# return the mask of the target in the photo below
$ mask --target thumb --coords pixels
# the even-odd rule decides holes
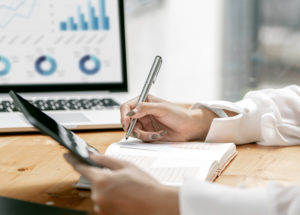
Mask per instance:
[[[131,118],[136,119],[141,118],[148,115],[152,115],[156,117],[162,117],[168,113],[169,111],[168,105],[165,103],[156,103],[144,102],[140,104],[133,110],[132,111]]]

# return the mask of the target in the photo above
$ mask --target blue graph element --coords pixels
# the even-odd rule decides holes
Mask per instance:
[[[56,70],[57,68],[57,64],[54,58],[53,58],[49,56],[41,56],[36,60],[35,67],[36,71],[41,75],[45,76],[49,76],[53,74]],[[46,70],[47,69],[42,68],[43,63],[44,63],[47,62],[50,64],[50,68]]]
[[[101,68],[101,61],[95,56],[91,55],[87,55],[83,57],[82,57],[79,63],[79,66],[81,70],[84,74],[91,75],[93,75],[99,72]],[[90,61],[92,61],[94,64],[94,68],[89,69],[89,67],[88,69],[86,64]]]
[[[2,56],[0,56],[0,64],[3,64],[4,66],[5,67],[1,70],[0,68],[0,76],[4,76],[8,74],[11,68],[11,65],[10,61],[6,58]]]
[[[79,22],[75,22],[75,17],[69,17],[67,20],[60,23],[60,30],[63,31],[92,31],[105,30],[109,30],[110,28],[110,20],[108,16],[106,14],[106,0],[98,0],[99,5],[98,10],[98,16],[96,13],[96,9],[92,4],[90,0],[89,0],[87,5],[88,13],[86,16],[82,11],[82,9],[79,5],[77,8],[77,21]]]
[[[5,10],[4,9],[12,13],[12,15],[6,19],[4,23],[0,22],[0,27],[3,28],[4,28],[9,24],[16,18],[19,17],[17,18],[29,19],[31,16],[33,12],[35,5],[36,7],[37,0],[33,0],[31,5],[29,5],[29,9],[27,13],[28,14],[23,14],[18,12],[18,10],[22,8],[26,3],[29,0],[22,0],[21,2],[14,7],[6,5],[0,5],[0,11],[1,9]],[[3,18],[2,19],[3,21]]]

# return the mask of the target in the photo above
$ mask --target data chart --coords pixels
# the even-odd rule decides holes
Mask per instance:
[[[0,84],[53,84],[68,83],[72,84],[83,83],[122,83],[122,51],[120,21],[119,0],[89,0],[85,1],[79,0],[38,0],[0,0]]]

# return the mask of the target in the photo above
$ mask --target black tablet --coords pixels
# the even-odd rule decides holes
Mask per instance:
[[[92,166],[101,167],[101,166],[92,161],[89,157],[89,152],[93,152],[98,151],[89,145],[82,139],[71,131],[61,125],[49,116],[37,108],[28,101],[13,91],[10,91],[9,94],[13,100],[16,106],[24,115],[27,120],[31,124],[43,133],[51,137],[74,154],[76,156],[85,163]]]

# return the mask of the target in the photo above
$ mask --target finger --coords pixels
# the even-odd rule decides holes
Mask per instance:
[[[121,119],[121,123],[124,130],[127,131],[130,121],[130,113],[128,117],[128,113],[134,109],[135,108],[138,101],[138,97],[134,97],[136,98],[132,99],[125,103],[121,105],[120,109]],[[166,101],[157,97],[150,95],[148,95],[146,99],[147,102],[154,103],[170,103]]]
[[[105,173],[101,173],[103,172],[98,170],[102,170],[98,168],[90,166],[83,163],[77,158],[73,155],[70,153],[66,153],[68,154],[64,154],[64,158],[72,165],[74,169],[87,179],[92,182],[95,175],[99,176],[100,175]]]
[[[166,135],[167,134],[165,130],[155,131],[149,132],[151,131],[145,131],[141,129],[137,128],[135,128],[134,131],[138,135],[139,139],[140,139],[146,142],[150,142],[159,141],[163,139]]]
[[[122,169],[128,166],[128,162],[124,161],[111,157],[99,154],[92,153],[90,156],[90,159],[99,164],[103,166],[112,170],[117,170]]]
[[[137,107],[131,111],[130,117],[134,119],[138,119],[148,115],[152,115],[155,117],[162,117],[168,114],[170,107],[165,103],[150,103],[144,102],[140,104]]]
[[[142,127],[141,123],[138,119],[135,124],[134,128],[137,127]],[[136,137],[134,138],[138,138],[133,131],[133,129],[130,135],[131,136]],[[129,120],[129,125],[128,128],[132,122],[133,124],[133,120]]]
[[[155,96],[149,94],[146,99],[147,102],[160,103],[168,103],[168,101],[162,99]]]
[[[131,134],[131,136],[133,136],[135,138],[139,138],[139,134],[135,131],[138,130],[143,130],[143,127],[140,121],[137,121],[133,130]]]
[[[155,120],[155,118],[154,120],[150,114],[150,117],[146,117],[142,120],[137,121],[137,122],[133,130],[132,135],[133,137],[141,139],[145,141],[149,141],[149,139],[152,139],[152,141],[159,140],[165,139],[166,134],[167,134],[166,130],[162,129]],[[149,138],[145,138],[146,135],[150,135],[150,137]],[[157,136],[157,135],[159,135],[158,139]],[[148,132],[147,134],[144,132]]]
[[[131,111],[133,109],[134,109],[137,103],[138,99],[138,97],[137,97],[133,99],[132,99],[125,103],[121,105],[120,110],[121,118],[121,122],[122,126],[125,131],[128,129],[130,119],[127,115],[127,113]]]
[[[130,118],[128,117],[123,118],[121,115],[121,124],[124,131],[127,131],[130,124]]]
[[[159,123],[157,122],[153,116],[154,115],[150,115],[149,117],[152,125],[155,131],[157,131],[161,130]]]
[[[162,130],[166,130],[167,127],[160,123],[151,115],[144,117],[139,119],[138,122],[140,122],[141,126],[137,127],[144,131],[153,132],[158,132]]]

